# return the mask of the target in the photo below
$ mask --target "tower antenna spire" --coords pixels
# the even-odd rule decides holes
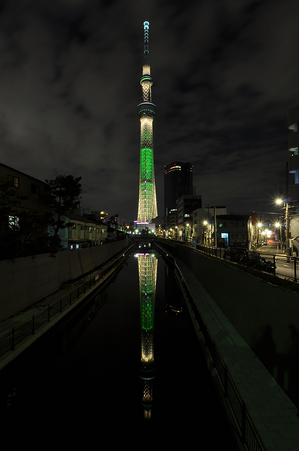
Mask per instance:
[[[149,23],[150,22],[146,21],[143,23],[144,29],[144,64],[148,64],[149,60]]]

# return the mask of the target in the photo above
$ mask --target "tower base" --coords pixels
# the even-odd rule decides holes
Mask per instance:
[[[136,228],[141,234],[141,231],[145,231],[143,233],[153,234],[155,233],[156,225],[155,223],[142,223],[136,222]]]

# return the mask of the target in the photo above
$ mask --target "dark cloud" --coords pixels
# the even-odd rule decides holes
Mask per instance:
[[[286,119],[288,110],[299,103],[297,43],[299,31],[297,24],[299,5],[295,0],[277,1],[232,0],[176,1],[139,1],[53,0],[47,3],[36,0],[10,0],[0,2],[0,161],[43,180],[67,173],[82,177],[84,208],[98,209],[107,208],[110,214],[117,213],[128,222],[136,219],[138,195],[139,147],[139,125],[136,108],[141,98],[140,80],[142,63],[143,21],[150,20],[150,58],[153,80],[153,100],[157,107],[154,129],[154,142],[159,215],[163,215],[163,166],[174,160],[189,161],[194,164],[194,183],[205,204],[225,204],[229,211],[269,210],[274,193],[285,186],[285,163],[288,156]]]

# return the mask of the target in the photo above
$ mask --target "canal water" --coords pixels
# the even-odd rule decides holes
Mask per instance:
[[[127,446],[129,450],[184,449],[235,449],[217,397],[173,274],[158,254],[140,249],[129,257],[124,266],[104,293],[98,293],[79,311],[49,336],[39,341],[38,345],[4,371],[1,376],[1,387],[6,393],[1,407],[5,420],[17,432],[21,427],[34,435],[42,430],[48,444],[50,439],[66,441],[68,445],[77,444],[83,439],[85,449],[92,447],[114,450]]]

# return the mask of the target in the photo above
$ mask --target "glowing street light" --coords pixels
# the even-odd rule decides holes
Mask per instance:
[[[289,206],[289,204],[286,199],[279,198],[275,201],[277,205],[283,205],[283,206],[285,209],[286,230],[286,243],[287,247],[286,252],[287,256],[290,256],[291,251],[290,246],[290,235],[289,231],[290,227]]]

